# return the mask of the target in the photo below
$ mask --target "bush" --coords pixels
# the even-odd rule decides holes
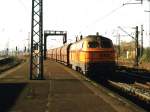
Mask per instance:
[[[150,62],[150,47],[149,47],[145,49],[144,50],[142,58],[142,61],[146,62]]]

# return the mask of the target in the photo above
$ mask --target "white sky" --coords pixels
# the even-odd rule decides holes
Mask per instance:
[[[144,0],[143,5],[126,5],[121,7],[123,3],[127,3],[128,1],[133,2],[138,2],[135,0],[43,0],[44,10],[43,15],[44,13],[44,30],[60,30],[68,32],[68,39],[75,40],[75,36],[81,34],[85,35],[94,34],[97,32],[110,38],[116,43],[116,37],[112,36],[118,33],[122,35],[126,35],[122,31],[117,28],[117,26],[121,26],[125,30],[130,33],[130,32],[134,32],[134,28],[133,30],[132,27],[139,26],[139,31],[142,23],[144,26],[144,46],[148,46],[149,39],[147,33],[149,29],[149,13],[143,11],[145,10],[149,10],[149,4],[147,0]],[[31,31],[31,8],[32,0],[0,0],[0,15],[1,13],[0,20],[0,50],[4,50],[7,46],[11,49],[15,49],[15,46],[18,46],[21,50],[26,45],[27,47],[27,40],[29,33],[27,33]],[[48,39],[48,43],[52,43],[47,46],[51,47],[55,47],[56,43],[60,42],[60,36],[56,41]],[[121,37],[122,40],[126,39],[127,41],[131,37]],[[115,10],[115,12],[111,14],[109,13]]]

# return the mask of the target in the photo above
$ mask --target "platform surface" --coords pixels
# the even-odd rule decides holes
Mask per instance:
[[[135,105],[120,98],[108,91],[101,87],[97,87],[93,85],[78,73],[66,67],[65,66],[55,62],[48,60],[44,62],[44,74],[45,80],[30,80],[28,79],[29,75],[29,63],[27,62],[24,63],[11,70],[8,71],[0,75],[0,112],[139,112],[143,111],[135,106]]]

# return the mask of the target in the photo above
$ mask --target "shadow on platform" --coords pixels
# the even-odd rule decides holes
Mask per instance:
[[[0,83],[0,112],[8,112],[15,103],[17,99],[27,84],[25,83]]]

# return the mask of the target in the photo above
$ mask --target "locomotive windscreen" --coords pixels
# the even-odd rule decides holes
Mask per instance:
[[[101,40],[101,47],[104,48],[112,48],[113,47],[112,42],[112,41],[104,39],[105,40]]]
[[[107,40],[101,40],[101,42],[96,41],[92,41],[88,42],[88,48],[112,48],[113,47],[112,42],[113,41]]]
[[[99,47],[99,43],[95,41],[91,42],[88,42],[88,48],[98,48]]]

